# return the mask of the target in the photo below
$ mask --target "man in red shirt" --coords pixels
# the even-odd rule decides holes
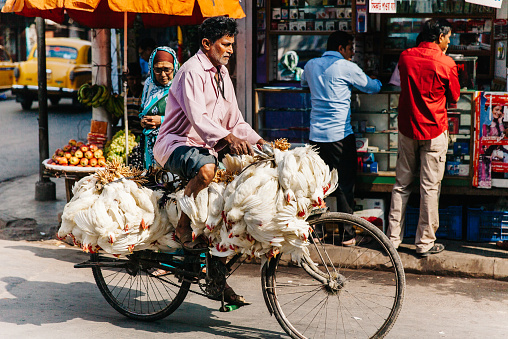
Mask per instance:
[[[414,176],[420,169],[420,212],[415,241],[417,255],[423,257],[443,251],[444,245],[435,243],[436,238],[435,233],[439,226],[438,204],[441,181],[443,177],[448,146],[448,124],[446,103],[456,103],[459,98],[460,90],[456,64],[452,59],[444,54],[448,47],[451,30],[449,22],[443,19],[434,19],[426,21],[423,30],[423,41],[417,47],[408,49],[401,53],[399,60],[401,91],[399,102],[398,129],[398,157],[396,167],[396,182],[393,188],[389,221],[388,236],[396,248],[401,244],[404,231],[404,215]]]

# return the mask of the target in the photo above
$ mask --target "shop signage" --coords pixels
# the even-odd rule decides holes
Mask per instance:
[[[481,188],[502,187],[508,187],[508,93],[504,92],[475,92],[475,127],[473,168],[474,172],[473,177],[473,186]]]
[[[467,2],[480,5],[497,8],[501,8],[502,2],[502,0],[465,0],[465,2]]]
[[[395,0],[373,0],[369,1],[369,13],[396,13],[396,7]]]

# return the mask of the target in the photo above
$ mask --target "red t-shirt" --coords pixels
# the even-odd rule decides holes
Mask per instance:
[[[457,67],[453,59],[445,55],[437,44],[433,42],[423,42],[417,47],[408,49],[402,52],[399,59],[399,65],[401,84],[401,93],[399,101],[398,127],[400,132],[407,137],[417,140],[427,140],[435,138],[448,129],[446,103],[456,103],[460,95],[460,85],[458,80]]]

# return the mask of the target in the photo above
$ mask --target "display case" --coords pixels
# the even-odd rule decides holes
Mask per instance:
[[[360,166],[356,185],[358,193],[373,192],[390,193],[395,182],[395,168],[397,159],[398,141],[397,119],[400,91],[382,90],[379,94],[353,93],[351,120],[358,144],[359,156],[365,164],[376,162],[376,166]],[[300,145],[308,142],[311,110],[310,94],[309,89],[281,87],[263,87],[255,90],[254,128],[264,138],[269,141],[279,138],[286,138],[293,144]],[[479,195],[508,195],[508,190],[497,189],[483,190],[472,187],[472,160],[473,144],[472,133],[474,129],[474,91],[462,90],[457,104],[448,108],[449,132],[449,145],[446,162],[446,170],[442,185],[442,194]]]
[[[327,36],[333,31],[342,30],[353,33],[355,18],[355,1],[347,0],[258,0],[256,4],[257,18],[257,28],[256,83],[263,84],[281,81],[299,81],[305,63],[310,59],[321,56],[326,49]]]
[[[381,59],[380,74],[382,79],[388,80],[394,70],[401,52],[416,45],[416,38],[421,31],[425,21],[432,18],[443,18],[449,20],[452,26],[452,33],[447,54],[458,60],[459,72],[468,74],[468,63],[473,60],[476,73],[476,79],[462,84],[466,88],[471,89],[481,87],[486,84],[490,85],[494,71],[494,46],[493,25],[496,14],[494,8],[467,3],[463,1],[415,1],[409,2],[397,1],[397,14],[383,14],[381,18]],[[467,61],[462,64],[461,60]]]

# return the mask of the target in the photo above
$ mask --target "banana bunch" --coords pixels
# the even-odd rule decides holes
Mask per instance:
[[[124,113],[124,97],[121,95],[115,93],[110,96],[107,102],[106,102],[104,106],[107,112],[117,117],[123,117]]]
[[[105,106],[109,100],[111,96],[110,91],[107,86],[103,85],[96,85],[98,84],[91,85],[87,83],[81,86],[78,91],[78,98],[79,102],[85,105],[90,106],[96,107]]]

